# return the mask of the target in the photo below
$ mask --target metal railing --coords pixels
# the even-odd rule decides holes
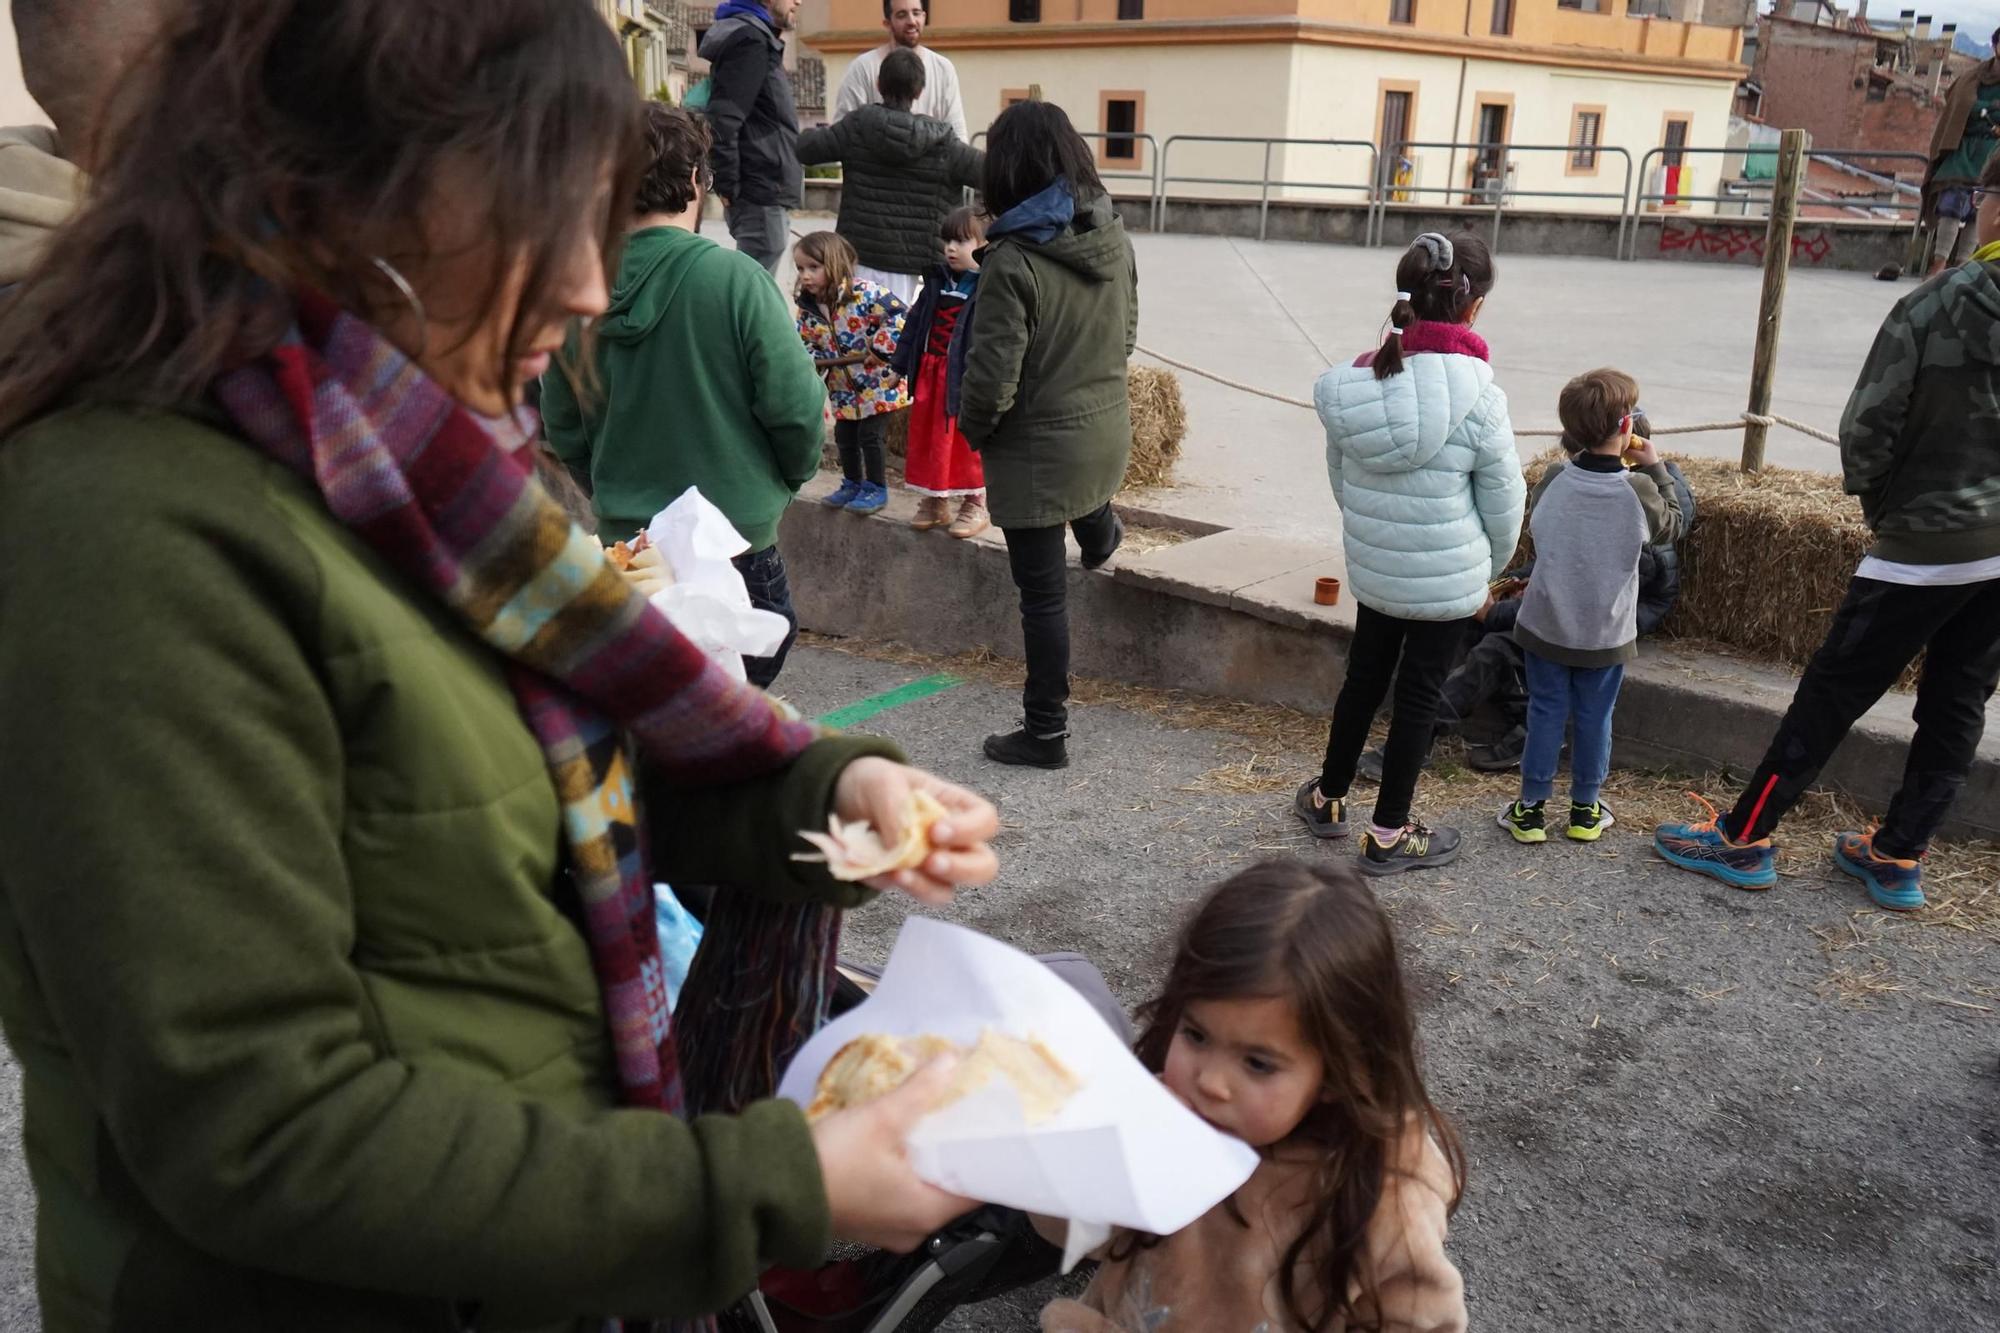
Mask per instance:
[[[1621,252],[1621,258],[1638,259],[1640,225],[1648,220],[1666,220],[1665,206],[1700,203],[1717,204],[1746,204],[1759,195],[1768,195],[1775,189],[1775,181],[1741,180],[1734,193],[1701,194],[1645,188],[1657,159],[1664,168],[1667,156],[1776,156],[1776,146],[1752,145],[1744,147],[1658,147],[1648,151],[1640,160],[1640,189],[1631,201],[1628,252]],[[1822,161],[1839,166],[1852,166],[1848,159],[1860,158],[1875,161],[1904,161],[1914,164],[1920,174],[1928,168],[1929,158],[1918,152],[1816,147],[1809,150],[1808,161]],[[1813,198],[1802,180],[1802,206],[1909,213],[1913,233],[1921,224],[1922,198],[1906,201],[1899,199],[1849,201]],[[1648,204],[1661,206],[1648,212]]]
[[[1457,152],[1464,149],[1474,155],[1467,165],[1466,183],[1429,186],[1399,183],[1383,187],[1398,195],[1429,195],[1462,196],[1476,201],[1479,208],[1488,206],[1478,196],[1491,193],[1491,247],[1498,253],[1503,215],[1510,200],[1533,198],[1565,198],[1611,200],[1618,202],[1617,253],[1623,253],[1629,216],[1628,203],[1632,193],[1634,164],[1630,151],[1617,146],[1592,144],[1508,144],[1410,141],[1396,145],[1399,156],[1418,150]],[[1624,161],[1624,178],[1621,190],[1548,189],[1522,190],[1511,185],[1514,153],[1560,153],[1574,156],[1585,152],[1598,156],[1617,156]],[[1472,175],[1481,159],[1498,159],[1498,175],[1485,184],[1475,181]],[[1386,223],[1387,203],[1378,202],[1382,223]]]
[[[1258,241],[1267,240],[1271,189],[1358,190],[1365,194],[1364,246],[1379,245],[1381,207],[1380,150],[1373,142],[1358,140],[1212,135],[1170,135],[1157,158],[1156,193],[1149,225],[1154,233],[1164,231],[1169,200],[1168,187],[1175,183],[1259,188]],[[1369,172],[1364,182],[1279,180],[1272,178],[1271,161],[1274,148],[1290,146],[1358,150],[1369,153]],[[1168,165],[1173,145],[1186,143],[1262,145],[1263,166],[1258,178],[1232,178],[1201,176],[1172,176]]]

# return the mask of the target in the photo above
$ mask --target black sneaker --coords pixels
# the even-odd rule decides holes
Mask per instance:
[[[1456,860],[1461,850],[1461,836],[1457,830],[1449,828],[1432,829],[1414,821],[1404,827],[1401,837],[1392,845],[1385,847],[1378,843],[1371,831],[1363,834],[1358,868],[1364,873],[1374,876],[1384,876],[1422,868],[1443,866]]]
[[[1323,800],[1318,789],[1318,778],[1310,780],[1299,789],[1295,797],[1294,810],[1315,838],[1334,839],[1348,836],[1349,830],[1346,820],[1345,800]]]
[[[1382,747],[1373,747],[1363,752],[1357,763],[1356,775],[1358,779],[1379,785],[1382,779],[1386,756]],[[1427,773],[1434,768],[1434,749],[1425,755],[1420,768]]]
[[[998,763],[1058,770],[1067,766],[1066,732],[1047,737],[1036,736],[1024,729],[986,737],[983,748],[986,757]]]
[[[1497,818],[1499,825],[1508,831],[1517,843],[1536,844],[1546,842],[1547,836],[1544,802],[1524,803],[1517,800],[1504,809]]]
[[[1114,511],[1113,518],[1113,535],[1109,548],[1097,555],[1086,552],[1081,557],[1082,568],[1088,571],[1093,571],[1101,568],[1110,561],[1121,545],[1125,534],[1125,529],[1121,518]]]
[[[1525,729],[1517,727],[1498,740],[1490,744],[1467,746],[1467,765],[1478,772],[1502,772],[1519,769],[1525,749],[1526,734]]]

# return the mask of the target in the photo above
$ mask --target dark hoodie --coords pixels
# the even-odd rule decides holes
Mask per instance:
[[[1137,325],[1136,264],[1131,244],[1108,196],[1100,194],[1077,204],[1066,181],[1060,180],[994,221],[980,257],[981,277],[971,310],[961,323],[965,358],[956,407],[959,427],[983,459],[990,512],[999,527],[1050,527],[1089,514],[1106,502],[1122,484],[1132,442],[1126,365],[1135,343]]]
[[[700,44],[698,55],[711,64],[710,95],[705,111],[715,140],[711,157],[715,194],[736,204],[797,208],[803,200],[803,174],[794,148],[799,132],[792,89],[783,64],[785,42],[763,7],[754,4],[724,3]]]
[[[629,535],[693,485],[719,507],[756,551],[775,544],[779,518],[795,493],[818,469],[823,431],[824,387],[795,331],[793,317],[776,285],[757,261],[676,227],[638,231],[628,239],[610,309],[597,325],[597,366],[602,400],[585,411],[567,376],[557,367],[543,377],[542,411],[550,445],[571,469],[588,468],[601,532],[607,540]]]
[[[1912,564],[1954,564],[2000,556],[2000,264],[1975,261],[1940,275],[1899,301],[1882,324],[1845,411],[1840,431],[1845,490],[1860,497],[1864,518],[1877,539],[1870,553],[1884,560]]]
[[[831,126],[802,133],[797,144],[798,160],[807,165],[839,161],[843,177],[837,232],[851,243],[863,265],[890,273],[921,274],[943,262],[943,244],[938,232],[944,216],[963,201],[963,189],[978,186],[985,155],[961,141],[947,122],[876,103],[859,108]]]

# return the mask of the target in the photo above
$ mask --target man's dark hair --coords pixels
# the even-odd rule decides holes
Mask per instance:
[[[900,48],[884,57],[877,79],[878,89],[886,105],[905,108],[911,106],[923,91],[926,83],[926,73],[922,58],[912,51]]]
[[[697,182],[703,191],[713,186],[709,160],[713,136],[704,120],[687,111],[649,102],[643,115],[647,165],[634,200],[633,215],[680,214],[693,204],[697,196]]]
[[[996,218],[1052,185],[1060,177],[1068,180],[1078,205],[1105,192],[1091,153],[1062,108],[1053,102],[1031,100],[1018,103],[1002,112],[990,127],[981,192],[990,215]]]
[[[891,19],[897,0],[882,0],[883,18],[885,22]],[[928,3],[926,2],[921,7],[928,19]]]

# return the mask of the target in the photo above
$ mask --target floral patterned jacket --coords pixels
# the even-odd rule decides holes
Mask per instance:
[[[828,398],[835,417],[854,421],[910,407],[911,387],[887,367],[903,331],[907,309],[893,292],[857,277],[853,282],[853,296],[829,316],[817,302],[801,296],[796,327],[806,348],[816,360],[827,360],[872,351],[875,361],[833,368],[826,372]]]

